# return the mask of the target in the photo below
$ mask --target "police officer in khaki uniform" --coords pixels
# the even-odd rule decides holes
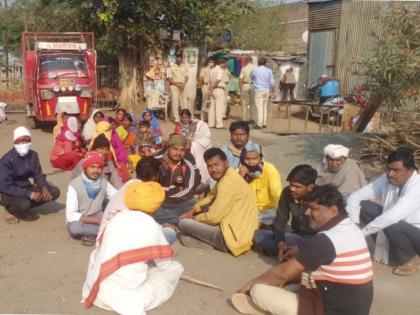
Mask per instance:
[[[183,59],[181,54],[177,54],[176,59],[176,63],[171,66],[168,70],[167,78],[170,85],[170,89],[172,97],[172,111],[175,122],[179,122],[179,108],[181,104],[183,97],[183,92],[186,84],[188,80],[188,70],[186,66],[182,62]]]
[[[224,74],[223,79],[225,86],[224,92],[225,94],[224,102],[223,115],[223,119],[227,119],[227,111],[229,90],[229,86],[231,75],[231,74],[227,67],[225,68],[224,69]]]
[[[201,87],[202,95],[202,104],[201,111],[202,113],[207,111],[206,105],[208,100],[209,100],[210,95],[208,91],[208,87],[211,69],[214,67],[214,60],[210,58],[207,61],[207,65],[201,69],[199,76],[199,83]]]
[[[226,89],[224,78],[224,70],[227,66],[227,60],[224,58],[222,58],[217,61],[217,65],[210,71],[209,90],[209,93],[211,97],[211,103],[210,107],[208,111],[208,123],[209,127],[214,128],[223,128],[223,116],[225,96],[225,87]]]
[[[240,75],[239,77],[240,81],[239,81],[241,93],[241,100],[243,112],[243,120],[246,121],[255,120],[256,117],[255,112],[256,111],[254,101],[254,92],[251,80],[251,74],[252,70],[256,67],[252,62],[252,57],[248,57],[247,61],[248,61],[247,65],[241,69]]]

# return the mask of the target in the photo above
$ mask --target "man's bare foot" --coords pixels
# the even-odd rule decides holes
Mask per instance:
[[[5,214],[4,219],[6,223],[11,224],[16,224],[20,222],[20,221],[16,216],[11,213],[6,209],[5,210]]]
[[[413,274],[419,270],[420,268],[420,257],[416,255],[416,256],[406,263],[402,265],[395,267],[392,272],[393,274],[401,276],[408,276]]]

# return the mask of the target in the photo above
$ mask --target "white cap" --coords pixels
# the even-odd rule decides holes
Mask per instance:
[[[31,138],[31,134],[29,130],[25,127],[21,126],[15,129],[13,135],[13,141],[14,141],[19,138],[25,136],[27,136]]]
[[[349,154],[349,148],[346,147],[342,145],[334,144],[330,144],[326,146],[325,146],[323,150],[324,155],[325,157],[328,156],[334,159],[337,158],[341,157],[345,157],[347,158]]]

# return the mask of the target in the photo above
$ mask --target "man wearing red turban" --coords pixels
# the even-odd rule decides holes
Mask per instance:
[[[67,226],[70,236],[77,239],[81,238],[84,245],[94,245],[101,221],[104,206],[105,199],[109,200],[114,196],[117,191],[102,175],[104,164],[104,159],[98,152],[92,151],[86,155],[82,163],[83,173],[71,180],[68,188],[66,202],[66,218]]]

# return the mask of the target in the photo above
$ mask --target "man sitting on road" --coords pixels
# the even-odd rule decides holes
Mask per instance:
[[[279,264],[246,284],[238,293],[233,295],[231,300],[235,308],[242,313],[249,314],[268,314],[285,315],[298,314],[313,315],[317,314],[368,315],[373,297],[373,275],[371,259],[364,236],[360,230],[347,216],[343,198],[337,188],[331,185],[317,186],[307,197],[307,208],[305,215],[309,217],[310,227],[319,232],[299,248],[295,247],[287,252],[287,261]],[[301,285],[296,294],[290,284],[300,278]]]
[[[87,308],[94,305],[109,311],[114,311],[119,314],[132,314],[145,315],[147,311],[151,310],[165,303],[173,294],[183,271],[183,266],[178,262],[171,259],[174,253],[165,238],[159,225],[154,221],[152,216],[164,199],[165,193],[161,186],[155,182],[131,182],[127,187],[124,194],[124,204],[130,210],[117,213],[108,223],[102,234],[98,235],[97,246],[91,255],[86,278],[83,288],[82,297]]]
[[[250,128],[247,122],[243,121],[237,121],[230,124],[229,130],[231,135],[231,139],[222,149],[226,155],[229,163],[230,167],[235,168],[239,168],[240,164],[240,156],[243,148],[247,146],[253,146],[255,145],[253,141],[249,139]]]
[[[192,162],[193,158],[185,159],[187,140],[183,135],[173,134],[169,138],[166,144],[166,150],[162,158],[157,180],[164,188],[166,193],[165,201],[157,211],[154,217],[157,222],[161,224],[168,223],[174,225],[178,225],[180,216],[192,208],[195,202],[194,198],[195,190],[201,182],[201,178],[198,167]]]
[[[259,212],[260,223],[266,226],[272,226],[275,217],[280,196],[282,189],[280,174],[274,165],[264,160],[262,152],[261,146],[253,143],[244,147],[241,154],[240,159],[241,164],[239,168],[239,173],[251,187],[255,195]]]
[[[263,230],[264,229],[257,230],[254,236],[254,242],[256,246],[262,249],[266,254],[274,256],[278,255],[281,256],[288,250],[290,246],[300,245],[313,236],[315,232],[309,225],[308,219],[304,214],[306,210],[305,201],[308,194],[314,189],[317,176],[316,170],[309,165],[298,165],[292,169],[287,178],[289,185],[282,190],[276,216],[273,227],[273,231]],[[292,218],[291,223],[292,233],[286,232],[286,226],[291,215]]]
[[[420,267],[420,176],[415,165],[413,151],[407,148],[401,147],[391,153],[387,160],[387,172],[368,185],[350,195],[347,200],[347,211],[355,223],[362,221],[365,225],[362,231],[365,236],[377,233],[374,254],[374,259],[386,264],[390,263],[397,266],[393,269],[393,274],[404,276],[410,275],[416,272]],[[362,202],[368,200],[379,201],[383,207],[371,203]]]
[[[226,156],[222,150],[218,148],[210,148],[204,154],[204,158],[210,175],[217,183],[207,197],[201,200],[188,212],[183,215],[180,219],[179,228],[185,234],[180,236],[180,240],[183,245],[189,247],[197,247],[201,248],[204,242],[223,252],[230,252],[232,255],[237,256],[247,251],[251,248],[253,235],[258,226],[258,219],[256,202],[255,197],[250,187],[240,176],[234,169],[230,168]]]
[[[113,162],[109,157],[110,153],[110,148],[111,144],[104,134],[101,134],[95,138],[92,146],[90,150],[99,153],[103,157],[104,161],[104,167],[102,171],[102,175],[113,187],[117,189],[121,188],[124,184]],[[72,179],[82,174],[83,172],[82,163],[83,165],[83,160],[80,160],[79,162],[73,170],[72,175]]]
[[[367,184],[366,181],[365,176],[358,162],[348,157],[349,155],[349,149],[345,146],[333,144],[329,144],[323,149],[324,157],[321,166],[321,171],[318,175],[317,184],[321,185],[328,184],[334,184],[342,194],[346,197],[355,191],[363,187]]]
[[[43,173],[37,153],[31,149],[31,133],[26,127],[18,127],[14,130],[13,137],[13,148],[4,155],[0,160],[0,187],[1,199],[0,203],[5,207],[5,220],[7,223],[14,224],[18,223],[20,219],[30,221],[38,219],[38,215],[30,211],[31,208],[37,207],[49,202],[57,199],[60,195],[60,191],[57,187],[49,185]]]
[[[98,234],[101,234],[106,225],[106,222],[110,221],[116,214],[122,211],[128,211],[128,209],[124,202],[124,195],[127,188],[131,183],[135,182],[139,183],[144,182],[155,182],[157,178],[159,170],[159,161],[151,157],[144,157],[136,164],[136,179],[132,179],[125,183],[112,198],[108,203],[104,211],[102,218],[102,222]],[[171,244],[176,241],[176,233],[174,227],[166,226],[161,228],[164,235],[169,244]]]
[[[104,161],[101,155],[94,151],[88,153],[83,160],[82,168],[84,170],[82,174],[71,180],[68,188],[66,202],[66,214],[67,228],[70,236],[77,239],[82,238],[82,243],[87,246],[94,245],[101,221],[105,202],[106,200],[110,200],[117,192],[114,187],[110,184],[101,176],[104,165]]]

